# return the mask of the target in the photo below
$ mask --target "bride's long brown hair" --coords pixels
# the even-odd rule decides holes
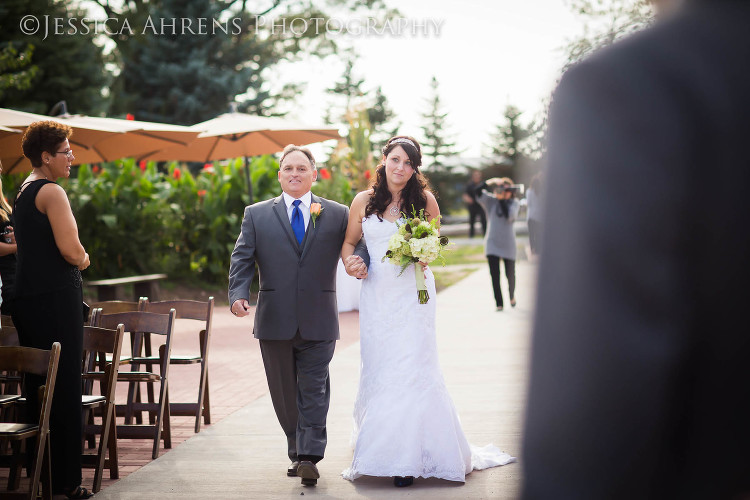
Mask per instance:
[[[385,160],[389,153],[397,146],[401,146],[409,157],[414,173],[401,192],[401,201],[399,209],[408,215],[412,214],[412,207],[417,212],[426,208],[427,200],[425,192],[429,190],[428,183],[418,168],[422,165],[421,148],[417,140],[409,136],[395,136],[388,140],[382,151],[382,157],[381,164],[377,167],[375,179],[371,186],[373,193],[366,207],[365,216],[375,214],[382,222],[382,216],[392,201],[392,196],[387,184]],[[424,216],[430,216],[426,212]]]

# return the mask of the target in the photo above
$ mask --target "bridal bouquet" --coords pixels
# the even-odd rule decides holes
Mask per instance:
[[[445,261],[441,251],[449,242],[447,237],[439,235],[439,216],[428,222],[425,217],[423,208],[418,214],[412,208],[412,217],[408,218],[403,212],[401,220],[397,221],[398,231],[390,238],[387,252],[381,261],[388,261],[401,267],[399,277],[410,264],[416,265],[420,261],[428,264],[438,259]],[[416,285],[419,303],[426,304],[429,299],[424,274],[421,269],[415,269]]]

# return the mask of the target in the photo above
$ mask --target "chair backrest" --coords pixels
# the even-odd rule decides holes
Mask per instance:
[[[151,302],[147,300],[141,301],[141,310],[148,312],[160,313],[164,314],[174,309],[176,313],[176,319],[186,319],[204,321],[206,325],[205,329],[207,333],[210,333],[214,303],[214,297],[209,297],[208,301],[180,300],[174,300]]]
[[[95,320],[94,316],[96,309],[100,309],[100,314],[110,314],[115,313],[136,311],[140,310],[142,303],[148,299],[142,297],[138,302],[132,301],[122,301],[118,300],[100,301],[94,302],[90,304],[91,314],[89,324],[94,324]]]
[[[2,327],[1,325],[0,330],[0,346],[13,347],[20,346],[20,342],[16,328],[10,324],[5,323],[3,319]]]
[[[1,316],[0,314],[0,326],[4,326],[6,325],[10,326],[14,326],[14,323],[11,316],[9,315],[2,314]]]
[[[84,326],[83,337],[83,372],[88,373],[95,370],[97,366],[105,373],[106,382],[102,390],[102,395],[108,398],[108,401],[114,401],[114,392],[119,366],[118,362],[105,363],[105,354],[112,354],[112,360],[119,360],[122,348],[124,333],[124,325],[118,324],[116,329],[88,326]]]
[[[54,342],[50,350],[45,350],[19,346],[12,347],[6,346],[0,346],[0,371],[5,370],[34,374],[40,376],[45,376],[45,383],[39,398],[40,406],[39,429],[42,435],[48,431],[49,417],[55,385],[61,347],[59,342]]]
[[[156,313],[140,311],[134,311],[130,312],[125,312],[99,315],[96,326],[104,328],[116,329],[119,324],[124,325],[124,330],[129,332],[148,333],[166,335],[171,334],[176,313],[171,311],[167,314]]]

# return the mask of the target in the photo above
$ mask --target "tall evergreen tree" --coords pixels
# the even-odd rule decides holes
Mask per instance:
[[[133,113],[139,118],[182,123],[193,123],[212,118],[226,110],[230,102],[237,101],[239,111],[261,114],[279,111],[278,106],[297,97],[301,84],[274,85],[267,72],[280,61],[294,61],[309,55],[324,57],[335,52],[336,46],[323,29],[329,16],[310,2],[284,2],[276,0],[261,12],[249,12],[256,3],[243,0],[193,0],[189,2],[174,0],[124,0],[116,6],[108,0],[91,0],[102,8],[108,17],[122,24],[126,19],[133,27],[133,34],[111,36],[117,47],[116,56],[122,69],[113,89],[112,112],[118,114]],[[151,16],[151,20],[176,18],[179,24],[184,19],[192,19],[194,28],[199,17],[206,17],[209,32],[213,20],[227,20],[228,34],[215,30],[213,35],[193,35],[180,32],[154,35],[152,30],[143,30]],[[329,0],[324,4],[327,9],[342,9],[346,12],[375,14],[386,10],[382,0],[355,1],[351,0]],[[291,31],[291,21],[299,19],[311,20],[304,25],[298,22]]]
[[[434,170],[439,171],[446,170],[443,159],[459,154],[455,147],[455,142],[451,142],[448,135],[446,120],[448,114],[442,111],[442,105],[439,94],[439,85],[435,76],[433,76],[430,85],[432,95],[428,100],[428,111],[422,115],[425,125],[421,127],[424,139],[422,143],[423,155],[432,158],[431,166]]]
[[[242,52],[235,50],[231,24],[227,26],[227,33],[208,24],[199,32],[199,19],[219,19],[221,12],[220,3],[207,0],[199,0],[186,3],[181,0],[161,0],[151,11],[152,24],[145,24],[145,36],[133,37],[127,51],[122,52],[123,70],[118,79],[111,110],[115,114],[131,113],[143,120],[189,125],[212,118],[225,111],[234,96],[243,92],[249,87],[253,72],[250,67],[243,67]],[[190,19],[192,32],[183,28],[184,19]],[[165,20],[176,20],[175,25],[160,23]]]
[[[492,137],[491,151],[493,155],[503,156],[509,159],[514,166],[523,155],[525,151],[524,144],[531,134],[530,129],[522,125],[520,121],[520,117],[522,113],[518,108],[512,105],[508,105],[503,114],[504,122],[498,125]]]
[[[400,125],[399,123],[394,123],[395,113],[391,108],[385,95],[382,91],[382,87],[378,86],[375,91],[373,102],[368,109],[368,116],[371,129],[370,141],[377,147],[384,144],[388,139],[397,133]]]
[[[8,107],[46,115],[57,102],[66,99],[70,112],[97,115],[105,110],[106,100],[102,92],[108,82],[101,46],[94,43],[94,29],[79,22],[85,15],[83,11],[72,6],[71,2],[51,0],[3,0],[0,4],[0,50],[9,55],[13,51],[30,54],[29,61],[21,69],[22,74],[18,75],[18,68],[12,64],[0,70],[0,75],[13,80],[14,75],[22,77],[21,85],[8,86],[0,97],[0,107]],[[32,34],[22,32],[22,28],[29,30],[36,26],[32,23],[22,25],[21,20],[26,16],[39,22],[36,32]],[[55,26],[55,19],[66,20],[59,28]]]

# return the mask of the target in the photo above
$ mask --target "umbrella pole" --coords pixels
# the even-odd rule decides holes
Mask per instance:
[[[249,168],[250,170],[250,165],[248,161],[248,157],[246,155],[244,158],[244,168],[247,185],[248,186],[249,204],[253,204],[253,200],[252,183]]]

